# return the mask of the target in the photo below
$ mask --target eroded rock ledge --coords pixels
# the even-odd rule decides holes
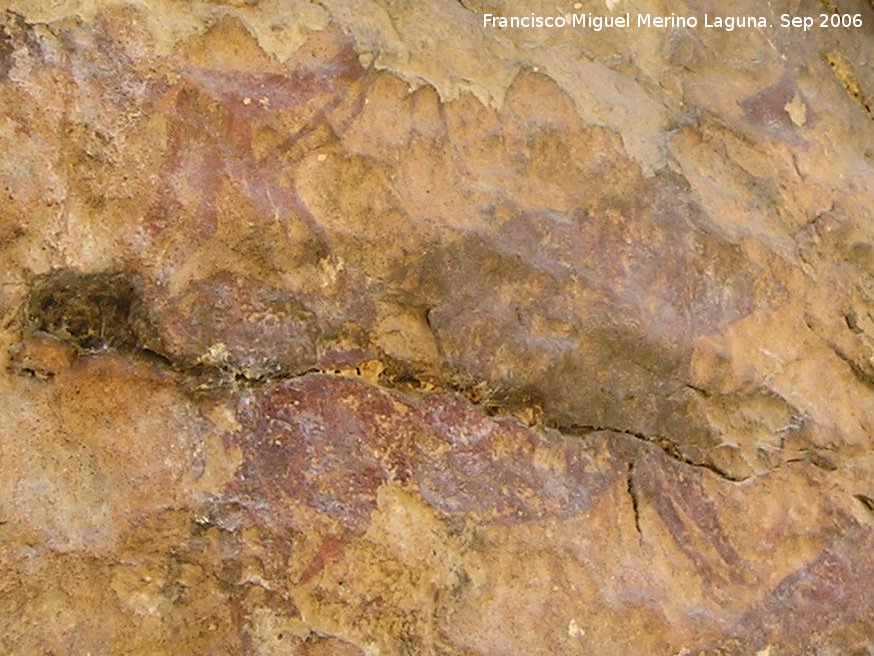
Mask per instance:
[[[799,34],[791,31],[501,32],[482,30],[478,13],[531,11],[528,3],[254,2],[40,3],[12,0],[0,29],[0,183],[0,313],[0,537],[0,643],[7,654],[201,654],[841,654],[874,652],[874,531],[874,226],[871,199],[874,77],[869,64],[874,13],[869,3],[841,2],[837,10],[863,14],[864,29]]]

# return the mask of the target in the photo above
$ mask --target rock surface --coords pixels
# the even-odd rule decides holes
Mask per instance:
[[[379,0],[176,2],[6,0],[0,32],[0,314],[0,649],[8,654],[458,654],[874,654],[874,68],[874,6],[862,1],[735,3],[737,15],[767,13],[769,29],[484,30],[481,15],[553,15],[555,3],[471,0],[410,3]],[[861,14],[862,28],[803,31],[777,28],[781,12],[816,15],[821,11]],[[579,2],[582,12],[665,12],[658,2]],[[678,15],[726,12],[708,0],[671,5]]]

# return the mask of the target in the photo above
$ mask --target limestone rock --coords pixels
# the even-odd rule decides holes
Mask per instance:
[[[388,0],[133,2],[6,0],[0,28],[0,314],[0,610],[2,650],[11,654],[866,654],[874,647],[874,264],[872,6],[860,0],[817,4],[735,2],[737,15],[765,15],[769,28],[511,29],[484,28],[482,15],[553,15],[553,3],[505,0],[411,3]],[[816,14],[859,14],[862,27],[804,31],[780,27],[780,14]],[[659,2],[575,3],[592,14],[664,12]],[[723,15],[727,9],[709,1],[671,5],[676,15]]]

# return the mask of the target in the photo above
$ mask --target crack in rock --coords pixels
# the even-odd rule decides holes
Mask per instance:
[[[347,369],[323,368],[317,363],[296,369],[279,369],[254,372],[223,361],[204,360],[188,361],[174,356],[163,348],[163,341],[140,297],[138,281],[131,274],[123,272],[83,273],[67,269],[60,269],[35,278],[26,304],[24,320],[25,332],[46,335],[83,353],[114,351],[141,356],[184,376],[198,379],[197,390],[203,392],[231,385],[246,387],[277,383],[313,373],[346,374],[362,377],[364,362]],[[515,409],[517,417],[528,409],[524,402],[506,390],[493,390],[489,383],[461,374],[456,381],[436,376],[425,381],[407,371],[381,365],[375,376],[366,376],[372,384],[404,393],[443,392],[458,394],[489,416]],[[551,425],[536,412],[529,412],[530,424],[541,424],[565,434],[585,434],[602,431],[624,434],[657,447],[675,462],[708,470],[724,480],[738,484],[750,478],[734,476],[712,463],[695,461],[684,455],[678,442],[662,435],[652,435],[628,428],[591,424]],[[688,388],[708,397],[707,390],[687,384]],[[18,367],[19,374],[33,371],[32,365]],[[629,488],[636,505],[635,492]]]
[[[630,429],[607,426],[587,425],[574,425],[566,426],[550,426],[564,434],[584,436],[592,433],[603,432],[609,432],[628,435],[636,439],[658,447],[665,455],[677,462],[693,467],[706,469],[724,480],[734,483],[741,483],[750,479],[750,477],[740,477],[732,475],[712,463],[694,461],[683,455],[677,443],[661,435],[650,435]]]
[[[634,481],[634,461],[632,458],[628,464],[626,483],[626,488],[631,500],[635,527],[639,536],[642,536],[642,533],[640,519],[639,500]]]

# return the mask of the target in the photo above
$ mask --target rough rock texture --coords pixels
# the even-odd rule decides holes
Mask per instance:
[[[863,28],[826,30],[483,30],[481,14],[554,14],[554,2],[360,0],[183,2],[4,0],[0,38],[0,547],[0,651],[11,654],[231,654],[288,655],[435,654],[874,654],[874,7],[864,0],[733,2],[737,14],[860,12]],[[669,7],[678,14],[726,14],[721,3],[687,1]],[[611,0],[613,11],[668,13],[660,3]],[[583,2],[581,11],[608,14],[602,3]]]

